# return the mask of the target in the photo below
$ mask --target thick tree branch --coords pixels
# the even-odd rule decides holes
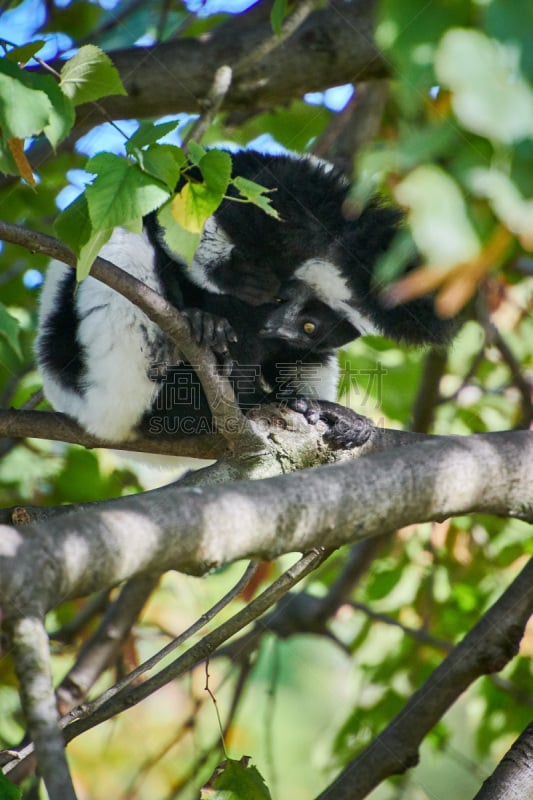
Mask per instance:
[[[290,37],[279,46],[266,52],[262,59],[251,61],[246,69],[238,70],[224,101],[225,110],[260,110],[284,103],[309,91],[319,91],[336,85],[385,76],[389,70],[373,39],[373,0],[333,1],[324,8],[312,12]],[[268,18],[269,4],[261,3],[246,13],[235,17],[201,37],[179,39],[145,48],[134,47],[110,53],[129,95],[105,98],[98,103],[108,117],[115,119],[155,117],[183,112],[202,112],[202,103],[212,86],[214,74],[223,66],[234,67],[272,38],[272,29]],[[92,103],[78,108],[77,133],[103,121]],[[60,62],[50,64],[54,69],[63,66]]]
[[[533,611],[533,559],[527,565],[507,590],[411,698],[400,713],[366,749],[346,767],[336,781],[321,793],[316,800],[362,800],[386,777],[403,772],[417,763],[419,746],[425,736],[466,688],[480,676],[501,670],[517,652],[525,625]],[[500,794],[486,796],[502,798]],[[512,794],[508,798],[523,796]]]
[[[533,800],[533,723],[530,723],[506,754],[494,772],[484,783],[481,789],[476,795],[474,800]]]
[[[533,433],[518,432],[435,439],[360,459],[261,481],[237,481],[228,486],[203,488],[172,485],[141,495],[104,502],[89,515],[79,510],[18,529],[6,526],[0,528],[0,600],[5,616],[20,615],[26,607],[47,609],[67,599],[92,593],[142,573],[160,573],[170,568],[201,575],[216,566],[243,558],[272,559],[283,553],[308,550],[318,544],[327,548],[383,533],[408,524],[473,512],[510,515],[533,521],[533,486],[530,479],[533,460]]]

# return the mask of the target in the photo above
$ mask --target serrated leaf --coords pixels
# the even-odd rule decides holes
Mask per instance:
[[[186,263],[190,265],[192,261],[201,238],[201,233],[193,233],[182,227],[174,216],[173,209],[175,198],[172,202],[164,205],[158,214],[158,221],[163,230],[164,241],[172,252],[180,255]]]
[[[31,185],[35,186],[35,180],[32,169],[24,152],[24,139],[12,138],[8,140],[8,146],[12,156],[22,177]]]
[[[271,795],[261,775],[255,766],[248,764],[248,757],[244,757],[239,761],[229,759],[217,767],[210,781],[201,791],[200,800],[271,800]]]
[[[94,45],[83,45],[74,57],[65,63],[61,70],[61,88],[74,105],[90,102],[105,96],[121,94],[127,94],[116,68],[107,54]]]
[[[138,129],[130,138],[126,144],[126,152],[131,154],[136,150],[156,142],[164,136],[173,131],[178,125],[178,121],[172,121],[156,124],[152,122],[142,121]],[[183,161],[185,164],[186,158],[183,153]]]
[[[0,62],[0,126],[4,135],[7,139],[16,138],[22,139],[42,132],[49,121],[52,110],[52,103],[45,92],[27,86],[26,74],[18,66],[3,58]]]
[[[260,208],[266,213],[279,221],[280,217],[276,209],[271,206],[271,200],[264,195],[273,191],[262,186],[250,180],[240,176],[236,176],[231,182],[237,189],[244,199]]]
[[[0,303],[0,336],[4,339],[19,358],[22,359],[22,353],[20,348],[19,337],[20,326],[18,320],[13,317],[2,303]]]
[[[108,153],[101,153],[89,160],[86,167],[87,171],[96,173],[97,177],[92,185],[87,187],[86,192],[91,222],[94,230],[116,227],[141,218],[161,205],[170,195],[169,190],[158,184],[137,165],[127,159]]]
[[[170,190],[174,192],[180,176],[182,168],[186,163],[186,159],[181,149],[172,145],[158,144],[153,144],[145,150],[138,151],[137,156],[138,161],[143,171],[153,176],[167,185]]]

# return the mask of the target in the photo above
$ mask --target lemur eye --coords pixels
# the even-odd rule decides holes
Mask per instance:
[[[311,335],[315,332],[316,329],[316,325],[312,322],[308,321],[303,324],[303,329],[306,334]]]
[[[273,301],[274,303],[279,304],[284,303],[283,298],[276,296]]]

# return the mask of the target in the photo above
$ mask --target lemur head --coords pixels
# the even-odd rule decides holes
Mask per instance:
[[[452,334],[453,324],[437,317],[429,297],[391,308],[385,306],[374,283],[374,271],[380,257],[389,249],[402,221],[401,211],[371,202],[356,219],[347,219],[344,208],[350,183],[332,165],[309,157],[271,156],[244,150],[232,156],[233,172],[271,189],[270,199],[281,220],[273,219],[254,205],[226,199],[208,221],[188,275],[193,281],[212,292],[232,295],[253,306],[278,302],[262,334],[279,338],[326,349],[343,345],[363,334],[382,333],[394,339],[416,344],[445,342]]]

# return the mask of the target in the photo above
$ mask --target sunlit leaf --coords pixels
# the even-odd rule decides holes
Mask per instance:
[[[204,184],[194,184],[187,182],[173,200],[172,205],[172,211],[176,222],[186,230],[196,234],[201,233],[207,220],[216,208],[218,204],[215,200],[213,195]]]
[[[408,217],[415,242],[427,261],[434,266],[447,266],[472,259],[479,253],[480,245],[476,232],[469,220],[463,195],[455,181],[441,169],[435,166],[427,165],[416,168],[396,187],[396,197],[400,203],[408,208]]]
[[[25,138],[40,133],[48,123],[52,112],[52,103],[44,91],[34,89],[28,86],[25,73],[18,67],[6,59],[1,59],[0,65],[0,126],[4,135],[7,139],[16,138]]]
[[[187,265],[191,263],[201,238],[201,233],[197,232],[192,232],[184,228],[179,222],[174,213],[174,207],[178,196],[170,202],[164,205],[158,213],[158,221],[163,230],[164,241],[172,252],[179,254]]]
[[[231,181],[245,200],[261,208],[266,213],[276,219],[280,219],[279,215],[276,209],[272,207],[270,198],[265,195],[273,191],[262,186],[248,179],[238,176]]]
[[[471,187],[475,194],[488,199],[497,217],[513,232],[518,235],[523,246],[529,250],[533,249],[533,200],[526,200],[521,194],[508,175],[495,167],[488,169],[480,168],[472,171],[469,177]]]
[[[104,229],[129,224],[136,219],[140,219],[161,205],[169,197],[170,192],[148,175],[136,164],[129,160],[110,153],[100,153],[88,161],[86,171],[95,172],[97,176],[93,184],[87,187],[86,192],[90,218],[94,229]]]
[[[125,95],[126,91],[118,73],[109,56],[94,45],[85,45],[61,68],[61,87],[74,105],[93,101],[105,96],[114,95]]]
[[[435,69],[438,80],[452,91],[452,107],[457,117],[466,128],[500,142],[511,143],[533,135],[533,92],[519,72],[519,51],[514,44],[495,42],[477,30],[453,29],[445,34],[440,43],[435,56]]]

